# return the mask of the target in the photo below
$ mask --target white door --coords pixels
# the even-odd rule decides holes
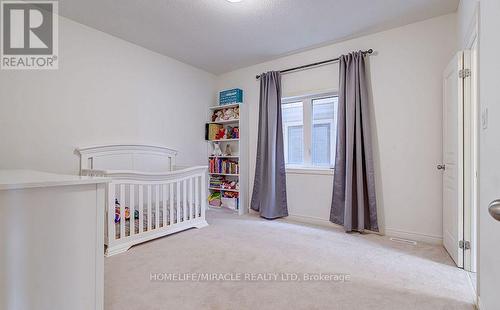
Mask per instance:
[[[479,57],[480,65],[480,76],[479,80],[481,120],[479,158],[479,228],[479,294],[481,310],[495,310],[500,308],[500,221],[495,220],[488,212],[489,205],[492,201],[500,198],[500,62],[498,57],[500,48],[499,32],[500,26],[500,0],[481,0],[480,37]]]
[[[458,52],[448,65],[443,74],[443,163],[437,168],[443,170],[443,242],[446,249],[459,268],[463,266],[463,250],[459,247],[459,243],[463,238],[463,87],[462,78],[458,76],[463,64],[463,52]]]

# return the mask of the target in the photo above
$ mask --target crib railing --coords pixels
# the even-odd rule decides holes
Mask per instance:
[[[206,226],[205,214],[207,191],[205,184],[207,176],[207,167],[201,166],[163,173],[145,173],[130,171],[105,171],[104,175],[113,179],[107,186],[106,230],[105,242],[108,256],[123,252],[133,245],[189,228]]]

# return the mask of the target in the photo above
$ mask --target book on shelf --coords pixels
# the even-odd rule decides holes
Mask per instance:
[[[212,177],[211,175],[209,182],[209,186],[211,189],[224,190],[228,190],[239,191],[239,182],[236,180],[231,180],[227,179],[223,176],[217,176],[213,175]]]
[[[209,161],[209,172],[211,173],[226,174],[239,174],[239,163],[236,161],[227,159],[219,158],[210,158]]]

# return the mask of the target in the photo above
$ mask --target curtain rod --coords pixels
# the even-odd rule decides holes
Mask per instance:
[[[339,61],[339,57],[336,58],[327,60],[314,63],[300,66],[283,70],[279,71],[281,73],[285,73],[297,70],[303,69],[320,65],[328,63],[333,62]],[[370,50],[362,51],[363,54],[371,54],[373,53],[373,49],[368,49]],[[256,75],[256,79],[260,79],[260,75]]]

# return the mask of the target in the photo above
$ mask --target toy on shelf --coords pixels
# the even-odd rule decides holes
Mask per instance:
[[[212,122],[219,121],[221,121],[222,120],[223,112],[222,110],[217,110],[219,111],[215,111],[212,116]]]
[[[229,190],[233,190],[238,191],[239,189],[239,184],[237,180],[229,180],[222,176],[211,176],[209,180],[209,187],[212,189]]]
[[[212,115],[212,122],[217,122],[234,120],[238,120],[239,118],[239,107],[236,107],[232,108],[227,108],[215,111]]]
[[[232,129],[231,138],[234,139],[239,139],[239,127],[235,127]]]
[[[223,197],[228,198],[237,198],[239,197],[239,193],[237,192],[224,192]]]
[[[223,189],[239,190],[239,183],[236,181],[232,181],[226,180],[224,179],[220,185],[220,188]]]
[[[237,210],[239,202],[238,203],[239,193],[237,192],[229,192],[225,191],[227,192],[223,192],[221,199],[221,206],[233,210]]]
[[[209,195],[208,200],[209,205],[215,207],[220,207],[221,205],[221,193],[219,192],[214,192]]]
[[[239,139],[239,129],[238,127],[234,127],[228,126],[226,129],[226,133],[225,135],[226,139]]]
[[[223,125],[217,124],[207,124],[205,137],[209,139],[207,140],[213,141],[225,139],[239,139],[239,128],[237,127],[233,127],[229,126],[225,127]]]
[[[223,110],[223,114],[222,119],[225,120],[234,120],[239,119],[239,108],[237,107],[233,107],[235,108],[231,108],[225,109]]]
[[[217,135],[219,132],[224,126],[220,124],[206,124],[205,133],[205,139],[208,140],[215,140]]]
[[[224,156],[231,156],[232,152],[231,148],[229,144],[227,144],[225,150]]]
[[[212,154],[214,156],[222,156],[222,154],[223,154],[221,149],[219,143],[215,142],[217,143],[214,143],[213,147],[214,147]]]
[[[227,130],[223,127],[219,129],[215,136],[215,140],[219,140],[227,138],[226,137],[226,132]]]

